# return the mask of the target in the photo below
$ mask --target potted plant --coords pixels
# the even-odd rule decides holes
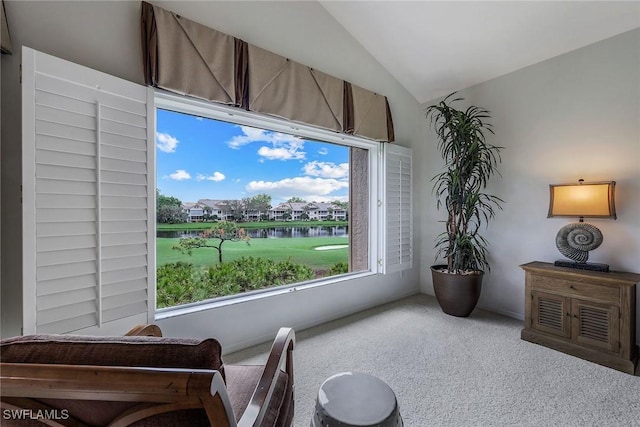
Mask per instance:
[[[435,265],[431,267],[435,295],[443,311],[454,316],[466,317],[473,311],[479,298],[485,269],[489,271],[488,256],[488,241],[479,234],[480,228],[494,217],[496,208],[501,209],[502,198],[484,192],[490,177],[497,172],[497,165],[501,162],[500,151],[502,147],[492,145],[486,141],[486,132],[493,134],[492,125],[484,121],[491,118],[488,110],[473,105],[464,110],[458,110],[450,105],[464,98],[451,99],[455,91],[437,104],[427,107],[425,111],[438,138],[438,148],[444,161],[444,171],[434,176],[433,192],[437,198],[437,209],[444,208],[447,213],[445,231],[436,237],[436,259],[446,259],[447,265]]]

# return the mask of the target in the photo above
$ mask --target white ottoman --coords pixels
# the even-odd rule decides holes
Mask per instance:
[[[402,427],[403,423],[399,411],[395,394],[386,383],[375,377],[361,373],[353,372],[344,372],[333,376],[324,381],[319,390],[316,402],[315,414],[311,423],[311,427],[353,427],[357,426]]]

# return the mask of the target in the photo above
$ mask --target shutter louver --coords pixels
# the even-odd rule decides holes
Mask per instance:
[[[147,308],[147,208],[148,202],[146,197],[136,196],[147,189],[147,171],[146,138],[147,132],[146,109],[139,103],[124,99],[118,99],[116,104],[102,106],[101,129],[102,133],[100,155],[101,153],[101,227],[102,305],[103,321],[108,322],[146,312]]]
[[[23,205],[25,254],[24,277],[24,333],[63,333],[74,332],[99,333],[106,323],[121,319],[128,325],[147,321],[152,310],[149,306],[150,258],[148,246],[149,220],[148,137],[147,88],[28,49],[23,49],[25,63],[23,89],[23,182]]]
[[[579,333],[581,337],[605,343],[609,343],[609,332],[610,328],[609,321],[609,310],[601,309],[595,307],[585,306],[579,306]]]
[[[551,299],[542,298],[539,298],[538,310],[538,322],[539,326],[543,326],[554,330],[563,331],[564,325],[564,314],[562,301]]]
[[[384,213],[384,236],[383,251],[385,252],[384,273],[390,273],[411,268],[412,263],[412,167],[411,150],[387,143],[384,147],[384,177],[385,185],[383,186],[385,194]]]

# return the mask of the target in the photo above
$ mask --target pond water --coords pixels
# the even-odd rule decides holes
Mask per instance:
[[[257,229],[252,229],[246,230],[248,235],[252,238],[287,238],[310,237],[348,237],[348,226],[296,226],[294,227],[268,227]],[[156,234],[156,238],[170,238],[195,237],[199,235],[202,230],[158,230]]]

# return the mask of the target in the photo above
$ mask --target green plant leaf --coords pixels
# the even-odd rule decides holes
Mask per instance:
[[[489,110],[473,105],[461,111],[451,105],[465,99],[455,96],[455,91],[441,101],[424,109],[438,138],[437,146],[444,162],[444,171],[437,174],[432,178],[432,192],[437,200],[436,207],[447,209],[446,230],[435,238],[436,259],[446,257],[449,270],[456,272],[468,270],[489,269],[487,240],[479,234],[479,229],[495,217],[496,209],[501,209],[504,202],[501,198],[483,192],[493,175],[501,176],[497,169],[502,160],[500,152],[503,148],[489,143],[486,138],[487,134],[495,135],[493,127],[488,121],[492,117]]]

